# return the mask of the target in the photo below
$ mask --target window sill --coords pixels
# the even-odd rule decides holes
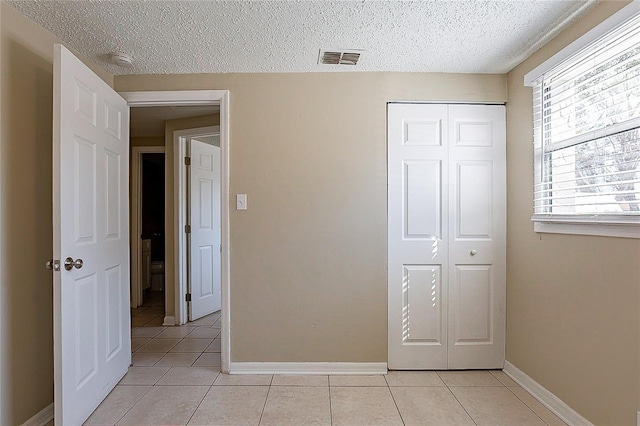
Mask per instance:
[[[566,234],[577,235],[602,236],[608,237],[631,238],[640,238],[640,226],[637,224],[614,224],[592,223],[562,222],[542,222],[534,220],[534,231],[538,233]]]

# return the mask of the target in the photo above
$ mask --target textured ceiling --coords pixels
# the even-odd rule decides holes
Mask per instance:
[[[527,0],[323,1],[172,1],[108,0],[80,1],[38,0],[7,0],[8,3],[113,74],[158,74],[191,73],[365,71],[503,73],[510,70],[599,0]],[[317,65],[318,53],[322,49],[365,49],[358,66]],[[134,66],[128,69],[108,64],[109,52],[124,52],[133,56]]]

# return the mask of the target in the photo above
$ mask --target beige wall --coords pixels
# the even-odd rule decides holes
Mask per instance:
[[[626,2],[603,2],[584,18],[508,74],[507,134],[508,144],[508,159],[507,359],[591,421],[599,425],[635,425],[636,410],[640,409],[640,240],[617,238],[535,234],[531,223],[533,174],[531,89],[523,87],[523,78],[526,73],[623,6]]]
[[[164,146],[165,140],[161,135],[157,137],[132,137],[130,140],[130,147],[137,147],[158,146]]]
[[[115,77],[116,89],[121,91],[203,89],[230,89],[230,123],[231,199],[237,193],[248,193],[248,211],[231,210],[231,283],[232,361],[284,361],[385,362],[387,357],[386,220],[386,102],[395,100],[478,101],[506,101],[505,76],[383,73],[318,73],[314,74],[243,74]],[[167,161],[171,161],[172,151],[167,150]]]
[[[2,355],[0,366],[1,425],[21,424],[53,402],[53,344],[52,273],[43,267],[52,254],[52,178],[52,112],[53,44],[60,41],[1,2],[1,41],[0,114],[2,118],[0,136],[0,286],[2,304],[0,308],[0,344]],[[94,67],[108,84],[112,84],[112,77]]]

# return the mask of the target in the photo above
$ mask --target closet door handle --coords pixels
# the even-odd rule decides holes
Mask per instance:
[[[475,256],[477,253],[478,252],[474,249],[473,248],[470,252],[471,257],[472,256]]]

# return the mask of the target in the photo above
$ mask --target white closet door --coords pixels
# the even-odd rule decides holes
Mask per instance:
[[[389,369],[434,369],[501,368],[504,360],[505,228],[505,140],[504,106],[467,105],[389,104],[388,116],[388,217]]]
[[[505,107],[496,105],[450,105],[448,118],[450,166],[449,181],[450,194],[449,203],[449,315],[448,328],[449,344],[448,369],[502,368],[504,363],[505,331],[506,261],[506,159]]]
[[[389,321],[388,336],[389,354],[388,365],[390,369],[447,369],[447,260],[449,227],[445,224],[448,213],[448,186],[441,181],[448,175],[447,152],[448,129],[446,125],[447,105],[417,105],[389,104],[388,111],[388,275]]]

